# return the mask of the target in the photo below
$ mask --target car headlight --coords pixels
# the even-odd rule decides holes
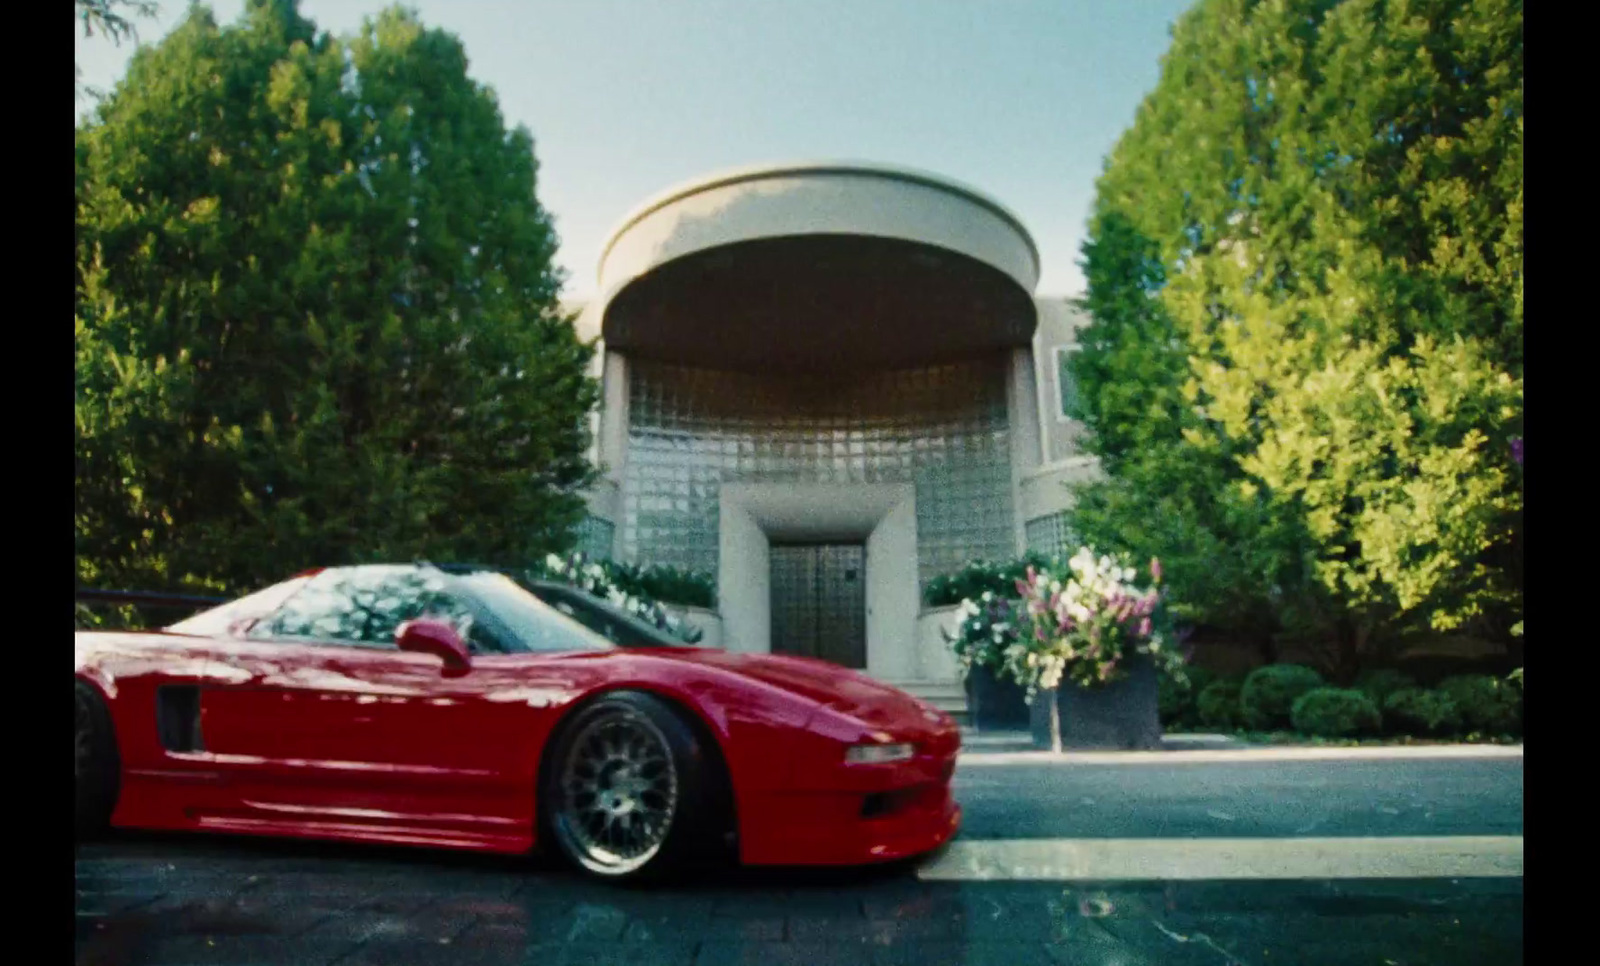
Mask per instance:
[[[910,743],[897,743],[895,744],[869,744],[852,746],[846,749],[845,759],[848,764],[869,764],[884,763],[908,760],[914,756],[914,745]]]

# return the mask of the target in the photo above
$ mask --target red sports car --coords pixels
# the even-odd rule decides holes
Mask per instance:
[[[960,734],[952,718],[906,694],[839,666],[803,658],[731,653],[697,646],[622,646],[551,607],[504,574],[416,565],[355,566],[312,571],[153,633],[76,633],[76,811],[79,825],[203,830],[521,852],[548,840],[589,873],[614,879],[656,873],[731,844],[748,864],[858,864],[913,856],[939,847],[957,831],[961,813],[949,790]]]

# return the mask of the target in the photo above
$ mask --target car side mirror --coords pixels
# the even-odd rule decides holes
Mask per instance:
[[[446,675],[464,674],[470,667],[471,662],[467,646],[451,624],[437,619],[418,619],[404,622],[396,630],[396,641],[398,648],[403,651],[430,654],[441,658]]]

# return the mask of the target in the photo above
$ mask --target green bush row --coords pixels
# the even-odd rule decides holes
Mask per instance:
[[[1465,734],[1518,735],[1522,726],[1522,692],[1517,680],[1479,674],[1448,677],[1435,688],[1423,688],[1405,674],[1387,669],[1366,674],[1351,688],[1330,687],[1313,668],[1279,663],[1256,669],[1243,679],[1218,677],[1200,669],[1189,669],[1189,683],[1169,678],[1161,682],[1160,706],[1162,721],[1167,727],[1196,725],[1227,730],[1289,730],[1316,737],[1349,737],[1387,735],[1441,737]]]
[[[713,577],[708,574],[670,566],[659,565],[641,566],[606,560],[601,562],[612,582],[626,593],[678,606],[692,606],[712,609],[716,608],[716,589]]]
[[[936,576],[927,582],[924,591],[925,604],[934,607],[955,605],[966,599],[979,600],[985,591],[1004,599],[1017,598],[1017,582],[1025,577],[1028,567],[1042,568],[1051,564],[1053,557],[1030,551],[1018,559],[1002,563],[996,563],[980,560],[970,562],[954,573]]]

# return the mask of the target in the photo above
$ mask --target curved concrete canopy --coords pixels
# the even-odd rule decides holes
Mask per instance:
[[[1026,344],[1036,327],[1031,295],[1039,274],[1037,250],[1023,225],[999,204],[966,187],[918,172],[858,164],[811,164],[746,169],[712,177],[666,192],[628,216],[607,242],[599,265],[607,345],[646,356],[728,366],[885,364],[920,361],[1002,346]]]

